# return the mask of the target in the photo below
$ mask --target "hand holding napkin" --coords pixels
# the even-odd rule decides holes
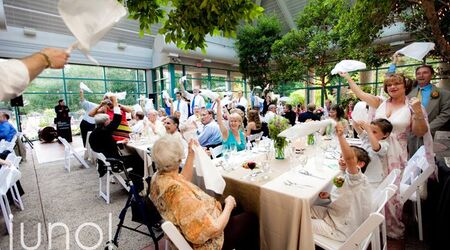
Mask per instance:
[[[205,187],[208,191],[209,190],[213,191],[218,194],[223,194],[226,185],[225,181],[215,166],[213,162],[203,149],[202,147],[197,145],[193,145],[192,147],[195,153],[195,158],[194,163],[196,172],[198,176],[203,176]]]

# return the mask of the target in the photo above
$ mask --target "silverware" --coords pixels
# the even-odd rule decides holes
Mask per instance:
[[[315,175],[311,174],[309,171],[302,169],[298,171],[298,173],[308,176],[309,176],[323,180],[325,179],[325,178]]]
[[[289,180],[285,180],[283,183],[288,186],[292,186],[303,187],[313,187],[310,185],[304,184],[300,184]]]

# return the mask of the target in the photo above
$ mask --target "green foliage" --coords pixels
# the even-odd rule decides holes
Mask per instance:
[[[277,115],[269,122],[268,127],[269,131],[269,135],[274,141],[274,147],[277,148],[282,148],[286,147],[288,143],[285,137],[278,137],[278,134],[285,130],[291,126],[288,119],[278,115]]]
[[[311,0],[297,19],[297,26],[298,30],[292,30],[280,40],[274,43],[272,48],[273,52],[273,60],[277,63],[278,69],[274,77],[280,80],[308,80],[308,70],[314,69],[314,73],[322,86],[325,86],[328,82],[327,78],[333,66],[330,61],[335,60],[337,56],[339,35],[332,29],[337,24],[342,13],[348,10],[348,1],[340,0]]]
[[[297,90],[293,92],[289,95],[290,101],[289,103],[293,106],[295,107],[296,106],[299,104],[305,104],[305,90],[303,89],[299,90]]]
[[[271,67],[270,68],[271,48],[273,43],[281,37],[281,24],[277,17],[273,16],[263,16],[257,18],[256,25],[249,24],[238,27],[237,37],[235,45],[240,62],[239,67],[241,73],[249,80],[250,88],[252,89],[257,86],[258,86],[264,89],[266,84],[270,84],[272,81],[269,74]]]
[[[165,35],[166,43],[173,42],[180,48],[188,50],[198,48],[205,49],[205,39],[206,35],[221,35],[225,37],[235,37],[236,33],[236,28],[240,21],[250,22],[263,13],[263,8],[257,5],[252,0],[175,0],[171,1],[165,0],[127,0],[127,6],[130,14],[129,17],[140,22],[141,36],[145,32],[150,33],[150,26],[153,24],[162,23],[159,33]],[[117,0],[122,3],[125,0]]]

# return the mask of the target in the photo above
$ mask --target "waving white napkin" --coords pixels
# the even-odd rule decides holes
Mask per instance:
[[[223,98],[225,99],[221,100],[221,103],[222,107],[223,107],[229,104],[230,103],[232,102],[227,98]]]
[[[281,132],[278,136],[293,139],[300,137],[305,136],[318,131],[333,123],[333,119],[326,119],[328,120],[316,121],[315,121],[300,123]]]
[[[77,48],[90,60],[97,65],[99,64],[89,53],[90,49],[123,17],[127,14],[126,8],[116,0],[76,0],[60,0],[58,4],[58,10],[61,17],[66,25],[78,41],[69,47],[68,52],[70,53],[72,49]]]
[[[358,70],[365,69],[366,68],[366,64],[362,62],[354,60],[343,60],[341,61],[335,65],[334,69],[331,72],[332,75],[336,74],[340,72],[350,72]]]
[[[114,92],[109,92],[105,93],[105,96],[117,96],[115,97],[119,100],[124,100],[126,97],[126,93],[127,95],[126,91],[122,92],[118,92],[112,93]]]
[[[93,91],[86,85],[82,82],[80,82],[80,89],[81,89],[88,92],[93,93]]]
[[[133,110],[133,111],[138,112],[143,112],[142,107],[138,104],[136,104],[132,106]]]
[[[220,95],[210,90],[206,89],[201,89],[200,92],[201,95],[208,98],[212,100],[216,100],[219,96]]]
[[[414,42],[407,46],[397,51],[397,52],[406,56],[420,61],[427,55],[429,51],[433,50],[435,46],[435,44],[431,42]]]
[[[290,97],[284,96],[280,98],[280,101],[287,102],[291,101],[290,100]]]
[[[165,90],[162,91],[163,99],[170,99],[170,97],[167,91]]]
[[[367,103],[362,101],[359,101],[354,107],[353,111],[352,112],[352,119],[355,121],[364,121],[368,122],[369,120],[369,111],[367,105]]]
[[[153,99],[146,98],[145,100],[145,104],[144,108],[146,112],[149,112],[150,110],[154,110],[154,108]]]
[[[21,178],[21,172],[14,166],[3,166],[0,170],[0,195],[5,195],[6,193],[11,187],[14,184]]]
[[[219,172],[210,158],[203,149],[199,146],[192,146],[195,153],[195,158],[194,163],[196,172],[198,176],[203,176],[205,187],[208,191],[209,190],[213,191],[218,194],[223,194],[226,185],[225,181]]]

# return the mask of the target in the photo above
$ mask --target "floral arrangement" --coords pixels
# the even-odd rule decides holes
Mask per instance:
[[[278,134],[285,130],[291,126],[288,119],[278,115],[276,115],[269,123],[268,125],[270,138],[274,141],[274,146],[277,160],[278,159],[284,159],[284,149],[288,144],[286,138],[282,137],[278,137]]]
[[[436,90],[432,92],[431,95],[432,98],[435,99],[439,98],[440,94],[439,91]]]

